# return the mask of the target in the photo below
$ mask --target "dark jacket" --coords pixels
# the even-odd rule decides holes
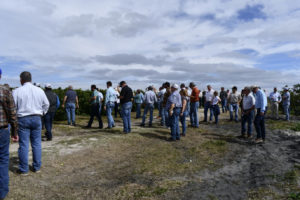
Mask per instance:
[[[57,95],[51,90],[46,89],[45,92],[45,93],[50,104],[48,112],[56,112],[57,108]]]

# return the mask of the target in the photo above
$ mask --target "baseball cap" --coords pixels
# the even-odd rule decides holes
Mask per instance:
[[[176,84],[172,84],[171,88],[179,89],[178,88],[180,87]]]
[[[51,89],[52,88],[51,84],[47,83],[45,86],[45,88],[47,88]]]

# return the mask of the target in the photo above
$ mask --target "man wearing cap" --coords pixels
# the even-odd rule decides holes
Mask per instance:
[[[11,137],[14,143],[18,141],[17,127],[18,129],[17,123],[16,106],[11,92],[9,88],[0,84],[0,199],[4,199],[9,191],[9,153],[10,135],[9,124],[11,128]],[[0,68],[0,80],[2,75],[2,71]]]
[[[191,126],[197,128],[199,127],[198,109],[199,107],[199,95],[200,91],[195,84],[196,83],[191,82],[189,85],[189,86],[192,90],[192,92],[190,98],[191,105],[190,106],[190,116]]]
[[[171,90],[172,94],[169,96],[166,107],[169,113],[170,118],[171,133],[171,137],[169,140],[169,141],[173,141],[180,140],[180,134],[179,123],[179,119],[182,107],[182,99],[180,94],[178,90],[179,88],[180,87],[176,84],[174,84],[171,86]]]
[[[251,93],[251,88],[249,87],[245,87],[243,91],[244,91],[244,94],[242,102],[242,115],[241,119],[242,123],[242,129],[241,131],[242,137],[246,137],[251,138],[252,136],[252,129],[254,116],[255,104],[255,99],[253,95]],[[246,124],[248,124],[248,131],[246,128]],[[247,137],[246,134],[246,130],[247,132]]]
[[[279,107],[279,103],[281,102],[281,96],[278,91],[277,93],[277,88],[275,87],[273,91],[273,92],[270,93],[269,97],[271,104],[272,118],[275,119],[279,119],[278,111]]]
[[[152,125],[153,117],[154,103],[158,102],[157,101],[157,97],[155,93],[153,92],[153,88],[152,86],[148,86],[148,92],[147,90],[144,96],[144,101],[145,105],[143,117],[142,121],[141,126],[145,126],[146,117],[149,110],[150,110],[149,126],[151,127]]]
[[[33,161],[32,168],[33,166],[33,172],[39,173],[42,163],[41,135],[42,127],[41,121],[41,117],[48,112],[49,106],[49,102],[45,93],[42,89],[35,86],[31,83],[32,78],[30,72],[22,72],[20,75],[20,81],[22,86],[14,90],[13,93],[14,100],[17,107],[18,124],[19,146],[18,154],[19,156],[19,173],[22,175],[27,175],[29,170],[28,161],[29,141],[31,142]]]
[[[112,86],[112,82],[110,81],[109,81],[106,83],[107,87],[105,99],[105,103],[104,110],[106,110],[106,114],[108,122],[108,127],[105,129],[110,129],[114,127],[115,127],[115,123],[112,114],[112,110],[114,109],[115,103],[117,99],[116,91],[114,90]]]
[[[132,108],[133,94],[132,90],[127,84],[125,81],[121,81],[120,84],[119,84],[122,89],[120,93],[120,101],[122,114],[123,124],[123,131],[126,135],[127,134],[131,132],[131,112]]]
[[[98,128],[101,129],[103,128],[103,124],[101,116],[101,96],[98,94],[100,93],[97,89],[96,85],[91,85],[91,90],[92,92],[90,100],[91,106],[90,115],[90,119],[86,128],[91,128],[93,123],[94,117],[96,117],[98,121]]]
[[[284,112],[286,116],[286,121],[289,121],[290,119],[290,95],[289,91],[287,87],[285,87],[284,90],[284,92],[282,96],[283,104]]]
[[[75,117],[75,110],[79,108],[79,104],[78,97],[76,91],[74,91],[72,86],[69,86],[64,98],[62,106],[62,108],[66,108],[66,110],[68,121],[68,125],[71,125],[76,126]]]
[[[205,98],[204,111],[204,122],[208,122],[207,121],[208,108],[210,111],[210,121],[212,121],[213,117],[214,113],[213,115],[213,110],[212,101],[214,97],[214,91],[211,86],[212,85],[207,85],[207,90],[205,94]]]
[[[52,139],[52,127],[53,121],[56,111],[58,107],[58,102],[59,100],[57,95],[52,91],[52,87],[51,84],[46,84],[45,87],[45,93],[48,100],[50,104],[49,109],[47,113],[44,117],[44,121],[46,130],[45,136],[46,134],[46,139],[47,141],[51,141]]]
[[[233,112],[235,112],[235,122],[239,122],[238,121],[239,105],[241,101],[241,95],[237,92],[237,88],[235,85],[232,89],[232,93],[229,95],[228,100],[230,115],[230,121],[234,120],[233,119]]]
[[[267,104],[267,98],[263,90],[259,89],[259,87],[257,86],[252,86],[252,90],[255,96],[255,109],[257,110],[254,122],[255,128],[257,133],[257,137],[255,141],[257,143],[263,143],[265,139],[265,115]]]

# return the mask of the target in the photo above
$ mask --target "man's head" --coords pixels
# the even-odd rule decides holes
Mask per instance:
[[[31,82],[32,81],[32,77],[30,72],[25,71],[21,73],[20,76],[20,81],[22,85],[28,82]]]
[[[274,88],[274,93],[278,92],[277,91],[277,88],[275,86]]]
[[[137,91],[138,94],[141,94],[139,93],[141,92],[139,88]]]
[[[224,87],[221,87],[221,91],[224,91]]]
[[[120,87],[123,87],[127,85],[128,84],[124,81],[121,81],[119,84]]]
[[[97,89],[96,85],[92,84],[94,85],[91,85],[91,90],[93,91]]]
[[[73,86],[69,85],[71,86],[68,86],[69,91],[70,90],[73,90]]]
[[[232,87],[232,91],[234,94],[237,90],[237,87],[235,86]]]
[[[250,94],[251,90],[251,88],[249,87],[245,87],[243,91],[246,96],[248,96]]]
[[[112,82],[111,81],[107,81],[106,86],[107,84],[107,88],[108,88],[112,86]]]
[[[153,90],[153,86],[149,86],[148,89],[148,91],[152,91]]]
[[[185,84],[183,82],[180,86],[181,89],[184,89],[185,88]]]
[[[189,86],[191,89],[195,87],[196,86],[194,82],[190,82]]]
[[[256,85],[255,85],[250,88],[252,88],[252,92],[255,93],[258,91],[259,87]]]
[[[286,87],[283,88],[284,92],[287,92],[289,89]]]
[[[52,85],[48,83],[45,85],[45,89],[48,90],[52,90]]]
[[[176,84],[172,84],[171,89],[172,93],[173,92],[179,89],[179,86]]]
[[[165,82],[164,85],[165,88],[170,88],[170,83],[169,82]]]
[[[212,85],[207,85],[208,92],[209,91],[210,91],[212,87],[210,86]]]

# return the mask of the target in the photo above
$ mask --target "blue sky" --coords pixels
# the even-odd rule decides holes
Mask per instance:
[[[34,81],[42,84],[52,83],[55,87],[73,85],[77,88],[89,88],[89,84],[96,84],[101,88],[105,87],[105,82],[110,79],[115,83],[126,79],[133,88],[144,88],[150,84],[158,85],[167,80],[173,83],[177,83],[195,81],[202,90],[208,84],[212,84],[216,88],[223,86],[229,88],[235,85],[242,87],[249,85],[257,84],[269,90],[274,86],[292,85],[300,82],[300,19],[300,2],[292,0],[208,0],[148,0],[113,0],[107,1],[87,0],[0,0],[0,24],[1,28],[0,43],[0,66],[3,71],[3,81],[15,86],[19,85],[19,74],[25,70],[32,72]]]

